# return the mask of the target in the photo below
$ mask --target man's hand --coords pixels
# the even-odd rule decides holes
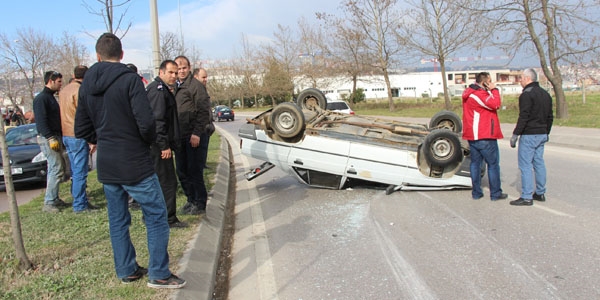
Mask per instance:
[[[208,136],[212,136],[212,135],[215,131],[215,127],[213,123],[211,122],[208,124],[207,124],[205,129]]]
[[[49,147],[54,151],[58,152],[61,150],[61,146],[60,143],[56,137],[52,137],[48,138]]]
[[[197,147],[199,146],[200,138],[199,136],[192,134],[190,138],[190,143],[193,148]]]
[[[161,153],[161,159],[170,159],[172,157],[172,153],[171,149],[165,149],[167,150],[162,150]]]
[[[93,144],[89,144],[88,142],[89,150],[89,154],[92,155],[96,150],[97,145]]]
[[[516,144],[518,140],[519,136],[515,134],[513,134],[510,140],[510,146],[513,148],[517,147],[516,146]]]

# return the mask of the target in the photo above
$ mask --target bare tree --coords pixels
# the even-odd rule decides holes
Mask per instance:
[[[177,34],[172,32],[165,32],[160,34],[160,56],[162,61],[169,59],[173,59],[179,55],[181,55],[185,52],[183,48],[183,44]]]
[[[130,5],[131,0],[123,0],[115,4],[112,0],[95,0],[100,4],[95,7],[82,0],[84,6],[90,14],[100,16],[104,21],[107,31],[119,36],[121,39],[127,34],[133,23],[130,20],[126,25],[124,22],[125,15],[126,15]],[[115,22],[115,8],[122,11],[116,20],[116,25]],[[95,38],[97,37],[89,33],[87,34]]]
[[[539,60],[542,71],[551,84],[556,98],[556,118],[568,118],[568,109],[565,94],[562,87],[563,81],[560,65],[571,63],[576,64],[597,54],[600,45],[596,31],[600,23],[597,21],[598,1],[575,0],[571,1],[535,0],[511,0],[503,1],[486,2],[492,7],[486,7],[487,16],[497,24],[496,31],[497,44],[510,53],[529,53],[534,52]]]
[[[396,64],[396,59],[402,49],[399,44],[395,34],[400,18],[398,13],[397,0],[344,0],[343,10],[352,27],[358,29],[363,34],[365,38],[364,42],[366,51],[372,59],[372,66],[382,73],[386,84],[389,107],[390,111],[395,111],[389,75],[392,66]]]
[[[255,54],[255,49],[250,44],[245,34],[242,34],[241,38],[242,52],[239,56],[239,59],[233,65],[234,73],[239,75],[241,78],[241,84],[242,88],[240,89],[241,103],[242,107],[246,106],[245,99],[252,99],[253,103],[258,103],[258,97],[261,91],[261,86],[259,78],[261,71],[257,62],[258,60]]]
[[[89,58],[87,48],[74,36],[65,31],[57,45],[57,50],[54,57],[53,68],[61,73],[68,79],[70,75],[72,75],[74,67],[80,65],[85,65]]]
[[[53,64],[57,49],[51,38],[45,34],[34,30],[31,27],[26,29],[18,29],[16,39],[11,39],[5,34],[0,34],[0,54],[2,59],[6,62],[10,69],[17,71],[20,76],[15,76],[15,79],[19,78],[24,79],[27,94],[27,98],[22,100],[31,106],[36,89],[41,89],[43,85],[39,80],[45,71],[49,70]]]
[[[470,48],[479,48],[488,38],[487,32],[491,31],[487,22],[480,20],[481,16],[474,13],[469,7],[472,2],[471,0],[418,0],[408,2],[412,7],[404,16],[403,21],[397,32],[400,40],[411,50],[417,54],[432,58],[440,64],[446,109],[452,109],[446,73],[446,62],[450,60],[451,56],[462,50]],[[475,32],[481,34],[471,34]]]
[[[290,27],[278,24],[277,29],[274,33],[275,40],[270,44],[264,46],[260,52],[262,67],[265,71],[265,78],[267,73],[272,74],[278,74],[289,80],[295,77],[299,50],[297,40],[294,40],[294,34]],[[291,95],[294,91],[294,87],[286,84],[282,85],[277,85],[278,88],[289,88],[289,91],[274,91],[275,86],[267,86],[263,81],[263,87],[268,89],[270,92],[264,94],[274,95],[277,94],[283,94],[287,93]],[[273,77],[272,79],[277,79]]]
[[[364,42],[365,38],[365,33],[359,28],[352,27],[346,20],[332,15],[328,15],[324,13],[317,13],[317,18],[323,21],[326,27],[332,30],[327,31],[328,39],[333,42],[329,44],[324,44],[328,63],[327,68],[336,74],[349,78],[352,82],[352,90],[351,95],[356,95],[357,91],[357,84],[359,76],[368,74],[374,71],[371,66],[376,65],[371,61],[373,57],[369,55]],[[350,100],[351,104],[355,103],[355,97],[350,95]]]

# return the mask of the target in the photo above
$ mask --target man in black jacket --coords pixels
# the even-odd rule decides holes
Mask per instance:
[[[522,206],[529,206],[534,204],[532,200],[545,201],[546,183],[546,169],[543,156],[545,143],[548,141],[553,121],[552,99],[550,95],[543,89],[539,85],[536,72],[532,69],[525,69],[521,77],[521,84],[524,89],[519,98],[519,117],[510,142],[512,148],[516,147],[517,139],[519,143],[518,152],[518,163],[521,174],[521,181],[522,189],[520,198],[510,202],[511,205]]]
[[[208,196],[204,180],[204,168],[206,161],[205,149],[201,145],[201,139],[203,135],[207,141],[206,136],[210,126],[210,99],[205,87],[201,82],[194,78],[190,68],[190,61],[184,56],[180,56],[174,59],[178,66],[178,88],[176,94],[176,98],[180,129],[180,148],[176,153],[176,161],[177,173],[183,190],[187,197],[187,202],[182,209],[182,214],[193,214],[195,215],[205,213],[207,198]]]
[[[68,206],[59,197],[59,185],[62,176],[64,165],[62,154],[62,134],[60,112],[59,104],[54,95],[62,87],[62,75],[54,71],[49,71],[44,74],[45,88],[35,98],[33,102],[33,110],[36,117],[36,126],[38,133],[38,143],[47,160],[47,183],[44,201],[43,211],[48,212],[58,212],[60,207]]]
[[[153,288],[182,288],[186,282],[169,271],[169,257],[167,251],[170,231],[167,220],[166,206],[150,153],[150,146],[156,141],[156,125],[144,86],[138,75],[119,62],[123,56],[121,41],[112,32],[101,35],[96,44],[96,51],[98,62],[89,69],[79,91],[79,104],[77,108],[75,122],[75,134],[77,138],[84,138],[88,143],[97,144],[97,162],[98,180],[103,183],[107,204],[110,234],[116,272],[121,281],[126,283],[139,280],[147,273],[149,278],[147,285]],[[129,235],[129,229],[131,218],[128,207],[128,193],[141,205],[147,230],[149,257],[149,269],[138,266],[136,259],[136,252]]]
[[[176,215],[176,205],[177,181],[173,159],[172,151],[178,148],[179,136],[179,128],[174,90],[174,85],[176,84],[178,65],[172,60],[164,60],[159,67],[159,76],[151,83],[146,88],[149,101],[154,113],[156,124],[157,137],[155,142],[151,147],[151,154],[153,158],[155,169],[159,179],[164,198],[166,203],[168,215],[168,223],[171,228],[178,227],[187,227],[187,225],[179,220]]]

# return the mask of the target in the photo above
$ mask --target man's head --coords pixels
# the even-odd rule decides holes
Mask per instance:
[[[74,68],[74,72],[73,74],[75,79],[80,79],[80,80],[84,78],[84,76],[88,69],[88,67],[84,65],[79,65]]]
[[[483,85],[484,83],[488,84],[487,83],[492,80],[491,79],[490,74],[487,72],[481,72],[476,75],[476,82],[481,85]]]
[[[536,82],[538,80],[537,75],[537,74],[534,69],[528,68],[526,69],[525,69],[521,75],[520,79],[520,83],[523,88],[532,82]]]
[[[62,86],[62,76],[59,72],[53,71],[49,71],[45,72],[44,77],[45,86],[49,88],[50,90],[55,91],[59,91]]]
[[[115,35],[111,33],[104,33],[98,39],[95,47],[98,61],[103,61],[118,62],[122,59],[123,55],[122,45],[120,39]]]
[[[204,85],[206,86],[208,78],[207,71],[203,68],[196,68],[198,69],[194,69],[193,76],[198,80]]]
[[[190,62],[188,58],[184,56],[179,56],[174,59],[178,66],[178,78],[181,80],[185,80],[183,79],[187,78],[190,73]]]
[[[178,72],[178,65],[175,61],[171,60],[166,60],[161,63],[161,64],[159,68],[159,77],[162,81],[171,86],[175,84],[177,78]]]

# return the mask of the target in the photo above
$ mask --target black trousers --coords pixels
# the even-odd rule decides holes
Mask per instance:
[[[155,145],[151,145],[151,152],[154,163],[155,171],[158,177],[167,208],[168,220],[170,224],[178,221],[176,214],[176,202],[177,184],[177,180],[173,158],[165,159],[161,159],[161,150]]]
[[[180,140],[180,146],[176,153],[176,157],[177,175],[182,186],[183,191],[187,197],[187,201],[192,204],[203,210],[206,209],[207,198],[208,196],[204,180],[204,168],[206,161],[206,153],[208,146],[208,142],[205,138],[206,143],[203,147],[203,140],[201,136],[201,145],[197,147],[192,147],[189,141],[190,137],[188,136]]]

